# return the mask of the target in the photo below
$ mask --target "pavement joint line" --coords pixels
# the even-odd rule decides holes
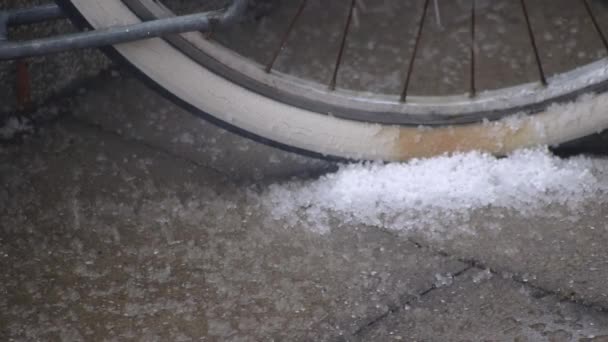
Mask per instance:
[[[387,311],[374,318],[370,321],[361,325],[352,335],[355,336],[359,336],[366,333],[376,325],[391,315],[401,312],[404,307],[408,305],[414,305],[414,299],[418,299],[423,297],[431,293],[436,290],[442,288],[446,288],[452,285],[438,287],[434,283],[430,287],[413,296],[407,296],[406,295],[407,299],[395,305],[390,306]],[[453,280],[454,279],[459,277],[468,271],[477,267],[472,265],[468,265],[452,275]]]
[[[389,306],[388,310],[376,317],[366,323],[362,324],[351,336],[358,336],[364,334],[390,315],[400,312],[405,305],[413,305],[413,297],[417,299],[425,296],[442,287],[438,287],[432,283],[430,287],[413,296],[409,295],[405,295],[404,298],[397,303]],[[464,262],[460,260],[456,260],[465,264],[465,267],[451,275],[453,279],[457,278],[473,268],[481,269],[478,266],[471,262]],[[438,253],[424,246],[411,238],[406,239],[418,248],[427,250],[436,255],[454,260],[455,259],[445,253]],[[391,235],[395,235],[388,231],[382,230]]]
[[[608,308],[602,306],[596,303],[589,302],[582,300],[577,300],[574,292],[567,294],[553,290],[550,290],[525,280],[520,276],[516,274],[512,274],[509,278],[514,282],[529,288],[535,291],[541,292],[543,296],[535,297],[535,299],[547,296],[555,296],[558,300],[570,302],[585,308],[601,313],[608,314]],[[461,262],[468,265],[472,268],[476,268],[480,270],[487,270],[494,276],[501,276],[506,273],[489,267],[480,261],[472,258],[455,257],[444,251],[435,249],[429,246],[426,246],[418,242],[411,238],[407,238],[410,242],[422,249],[425,249],[437,255]]]

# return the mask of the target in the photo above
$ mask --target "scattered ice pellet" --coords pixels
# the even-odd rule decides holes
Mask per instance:
[[[30,132],[32,128],[29,121],[25,118],[9,117],[0,127],[0,139],[4,139],[7,140],[12,139],[18,134]]]
[[[492,273],[490,269],[486,269],[480,271],[474,275],[473,275],[472,279],[474,283],[479,283],[492,278]]]
[[[435,281],[434,285],[437,287],[450,286],[453,282],[453,276],[450,274],[435,274]]]

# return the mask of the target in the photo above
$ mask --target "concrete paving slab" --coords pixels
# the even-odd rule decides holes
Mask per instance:
[[[2,148],[0,204],[0,340],[125,340],[324,340],[340,336],[376,340],[412,336],[448,341],[453,336],[478,340],[487,330],[500,337],[524,340],[569,340],[595,337],[595,341],[607,340],[605,316],[582,306],[560,302],[557,298],[572,298],[607,308],[608,257],[604,250],[607,227],[603,198],[590,198],[581,209],[552,206],[532,217],[492,207],[465,213],[455,221],[436,221],[401,236],[385,229],[337,222],[323,235],[271,218],[257,193],[264,185],[297,176],[313,176],[336,168],[333,164],[286,153],[219,130],[181,110],[131,78],[116,76],[103,79],[75,98],[70,109],[80,123],[61,124],[25,147]],[[51,64],[62,66],[49,71],[42,59],[34,61],[33,72],[41,75],[33,91],[47,91],[45,84],[105,65],[107,60],[85,52],[82,67],[58,54]],[[452,259],[472,259],[503,274],[558,293],[556,297],[495,277],[488,281],[478,274],[468,274],[451,287],[451,274],[457,274],[468,266]],[[452,258],[439,257],[409,241],[448,253]],[[602,140],[595,139],[592,148],[605,154],[605,134]],[[431,290],[434,284],[447,286],[422,296],[420,304],[411,298]],[[11,68],[0,70],[0,79],[12,79]],[[406,326],[413,335],[394,334]],[[428,231],[445,232],[444,236],[428,235]],[[92,129],[93,124],[117,135]],[[372,329],[355,332],[375,321]],[[277,67],[290,65],[284,57]],[[416,313],[397,320],[405,311]],[[382,81],[368,76],[366,82]]]
[[[0,340],[96,340],[187,341],[191,340],[260,341],[298,341],[325,340],[351,334],[405,301],[426,291],[441,279],[448,279],[469,266],[431,253],[407,241],[373,228],[335,229],[324,235],[286,228],[281,222],[270,219],[254,188],[237,187],[220,173],[122,138],[77,124],[63,123],[23,146],[3,147],[0,156],[0,177],[3,181],[1,196],[0,255]]]
[[[436,289],[403,306],[396,312],[380,320],[363,331],[353,340],[366,341],[554,341],[606,341],[608,337],[608,314],[561,301],[556,297],[513,281],[492,275],[484,270],[472,269],[455,278],[453,285]]]
[[[421,244],[461,259],[471,259],[501,272],[511,273],[536,285],[559,293],[563,296],[608,307],[608,291],[604,281],[608,278],[608,256],[602,247],[608,243],[608,226],[606,219],[606,203],[601,197],[591,198],[577,210],[556,204],[529,216],[499,208],[485,208],[449,216],[459,218],[431,220],[429,225],[421,225],[414,231],[408,230],[405,235]],[[72,107],[74,115],[81,120],[93,123],[130,139],[135,139],[213,168],[234,179],[246,182],[276,183],[294,176],[309,176],[334,170],[334,164],[299,156],[259,144],[231,133],[225,132],[193,116],[160,97],[136,80],[127,76],[105,80],[75,100]],[[596,139],[595,146],[587,145],[594,153],[602,140]],[[427,232],[444,232],[438,235]],[[132,101],[134,97],[144,101]]]
[[[608,288],[605,283],[608,278],[608,256],[605,247],[608,243],[608,212],[605,198],[590,198],[577,210],[571,210],[566,206],[557,204],[544,208],[533,215],[528,215],[497,208],[490,208],[474,211],[467,220],[463,220],[453,226],[442,226],[446,232],[455,232],[440,237],[427,235],[423,229],[408,236],[423,245],[445,252],[454,257],[476,261],[486,266],[504,273],[510,273],[523,280],[558,293],[561,297],[574,299],[608,308]],[[442,229],[440,223],[433,229]]]

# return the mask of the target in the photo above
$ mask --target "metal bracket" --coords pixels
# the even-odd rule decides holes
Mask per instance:
[[[27,9],[4,11],[0,12],[0,60],[4,60],[49,54],[76,49],[91,48],[112,45],[173,34],[196,31],[206,31],[213,27],[223,27],[232,23],[246,11],[248,0],[235,0],[224,12],[208,12],[153,20],[131,25],[113,27],[26,41],[12,42],[8,40],[8,27],[31,24],[66,17],[59,6],[51,4]]]

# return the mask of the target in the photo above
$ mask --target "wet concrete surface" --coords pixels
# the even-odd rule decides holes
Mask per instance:
[[[557,298],[542,291],[504,280],[500,277],[492,276],[485,271],[472,269],[457,277],[453,284],[436,290],[403,306],[400,310],[384,320],[370,326],[358,336],[360,341],[534,341],[605,341],[608,337],[608,317],[604,314],[587,310],[571,303],[561,301]]]
[[[464,263],[429,252],[404,239],[396,239],[392,234],[368,227],[338,230],[327,235],[289,229],[271,219],[254,194],[256,190],[236,186],[232,180],[214,170],[96,129],[66,121],[48,129],[47,133],[22,147],[4,149],[2,154],[3,204],[1,243],[2,292],[1,315],[3,340],[109,340],[113,339],[162,340],[327,340],[352,333],[408,298],[417,296],[434,286],[438,275],[447,277],[469,267]]]
[[[452,222],[455,233],[437,238],[421,233],[400,234],[386,228],[336,222],[330,231],[322,233],[273,217],[263,202],[267,185],[297,177],[306,180],[335,169],[335,164],[286,153],[223,131],[177,108],[131,77],[118,74],[98,80],[59,107],[64,116],[20,144],[2,145],[1,241],[0,334],[1,340],[135,340],[324,341],[443,340],[447,338],[534,341],[602,340],[607,332],[605,280],[608,273],[603,241],[607,238],[603,200],[599,199],[573,223],[565,217],[540,214],[533,218],[492,210],[473,212],[468,221]],[[474,228],[474,235],[458,234],[460,224]]]
[[[296,178],[306,181],[337,169],[336,163],[304,157],[259,144],[224,131],[183,111],[120,69],[84,85],[70,97],[40,108],[58,119],[23,141],[0,145],[0,340],[123,341],[364,341],[417,340],[604,341],[608,339],[608,270],[606,204],[603,198],[589,198],[580,212],[557,206],[529,217],[503,210],[477,210],[457,221],[439,222],[406,234],[382,227],[336,222],[324,233],[273,216],[263,202],[267,186]],[[387,77],[355,79],[352,71],[369,60],[358,57],[376,48],[351,42],[340,81],[399,93],[402,73],[394,69],[406,62],[411,46],[410,42],[389,53],[399,56],[381,70]],[[529,50],[512,52],[522,64],[507,64],[496,72],[522,79],[536,76]],[[565,153],[594,153],[605,156],[605,138],[595,138],[561,151]],[[293,58],[308,58],[296,52],[297,44],[287,47],[276,68],[299,73]],[[541,45],[557,38],[566,42],[581,32],[568,30],[542,36]],[[467,69],[466,59],[436,62],[438,68]],[[451,85],[467,83],[466,72],[453,77]],[[326,82],[327,69],[306,75]],[[424,47],[423,54],[440,58],[436,47]],[[243,28],[218,39],[242,38]],[[576,58],[585,59],[604,53],[596,49]],[[262,32],[273,32],[272,22],[257,26]],[[467,9],[465,2],[454,2],[454,11]],[[266,60],[270,50],[259,50],[259,61]],[[488,55],[502,53],[491,45],[485,50]],[[486,31],[488,40],[505,33]],[[466,22],[466,14],[448,19]],[[357,29],[363,31],[369,23],[363,20]],[[444,232],[439,238],[424,231]],[[553,59],[553,70],[564,65]],[[496,78],[485,78],[488,89]],[[402,29],[409,32],[416,28],[410,25]]]

